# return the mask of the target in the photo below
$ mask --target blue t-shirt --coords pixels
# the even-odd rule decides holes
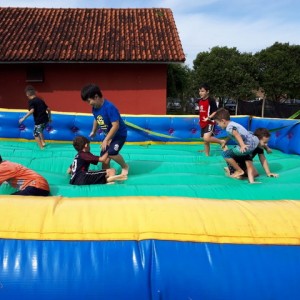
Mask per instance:
[[[93,114],[95,119],[102,130],[105,134],[105,135],[109,132],[112,127],[112,122],[120,121],[119,122],[119,128],[117,132],[115,133],[114,138],[123,137],[127,137],[127,128],[118,110],[113,103],[109,102],[108,100],[104,99],[103,105],[99,108],[93,108],[92,111]]]

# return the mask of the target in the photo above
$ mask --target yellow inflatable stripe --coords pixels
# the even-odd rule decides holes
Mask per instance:
[[[15,239],[54,240],[139,240],[151,239],[181,241],[244,244],[263,244],[300,245],[300,201],[255,201],[221,200],[173,197],[138,197],[86,198],[39,197],[0,196],[0,238]]]

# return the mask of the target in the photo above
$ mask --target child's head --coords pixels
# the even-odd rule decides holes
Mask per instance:
[[[3,159],[2,161],[2,156],[0,154],[0,163],[2,163]]]
[[[271,135],[268,129],[264,128],[258,128],[254,131],[254,135],[258,137],[259,141],[259,146],[262,147],[267,146],[268,143]]]
[[[32,97],[36,95],[36,92],[33,86],[29,85],[27,87],[26,85],[25,92],[25,93],[28,98]]]
[[[208,84],[204,83],[202,84],[200,84],[199,89],[199,94],[200,98],[205,100],[206,99],[209,97],[209,88]]]
[[[230,120],[230,115],[229,111],[223,108],[221,108],[217,110],[213,118],[216,122],[222,129],[226,128],[227,125]]]
[[[87,101],[89,98],[92,99],[94,99],[96,95],[97,96],[101,98],[103,96],[101,91],[98,85],[94,84],[89,84],[85,86],[81,89],[81,97],[83,101]]]
[[[76,136],[73,140],[73,145],[74,147],[78,152],[83,151],[83,150],[88,148],[90,143],[90,142],[86,137],[82,136]]]
[[[95,108],[97,108],[101,107],[103,103],[103,99],[102,98],[103,96],[101,91],[98,85],[94,84],[88,84],[81,89],[81,96],[82,100],[89,103],[89,104]]]

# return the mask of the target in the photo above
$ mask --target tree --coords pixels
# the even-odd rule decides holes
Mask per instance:
[[[181,64],[171,64],[169,65],[168,65],[167,88],[167,97],[170,98],[176,98],[181,100],[181,104],[183,108],[185,108],[188,100],[188,96],[186,95],[190,95],[190,81],[191,71],[188,67],[188,66]]]
[[[226,98],[241,99],[248,99],[253,96],[253,90],[258,88],[256,65],[256,59],[250,54],[245,53],[241,54],[236,48],[220,47],[213,47],[210,52],[205,52],[199,53],[194,61],[193,86],[197,83],[205,82],[209,84],[214,95],[219,97],[222,99]]]
[[[290,46],[288,42],[283,44],[277,42],[270,47],[263,50],[256,54],[256,57],[258,62],[259,78],[259,82],[265,93],[266,97],[274,101],[279,101],[284,98],[300,98],[300,46],[298,45]]]

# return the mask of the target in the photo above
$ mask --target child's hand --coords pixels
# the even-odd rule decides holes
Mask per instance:
[[[24,121],[24,117],[23,117],[19,119],[19,124],[20,124]]]
[[[240,152],[243,153],[247,150],[248,146],[246,145],[244,145],[240,147]]]
[[[91,136],[91,138],[95,136],[96,134],[96,133],[92,131],[89,135],[90,138]]]
[[[222,140],[220,146],[221,144],[221,149],[224,151],[228,150],[228,148],[226,144],[226,141],[224,140]]]
[[[275,178],[279,177],[279,174],[274,173],[270,173],[266,175],[269,177],[273,177]]]

